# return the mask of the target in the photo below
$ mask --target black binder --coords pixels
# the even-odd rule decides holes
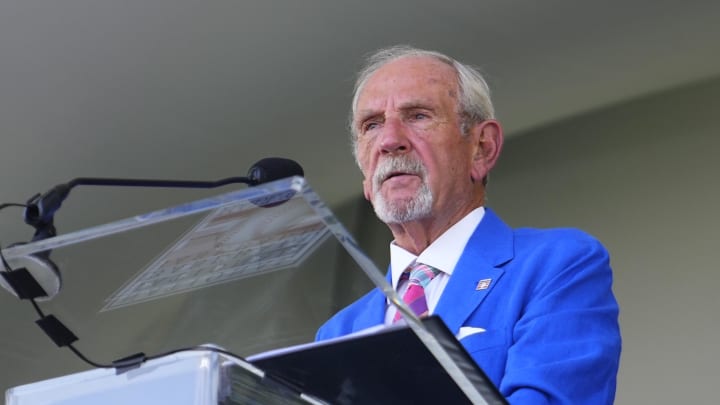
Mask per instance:
[[[365,334],[346,339],[313,345],[296,350],[249,361],[266,372],[269,377],[333,404],[396,404],[472,404],[436,359],[408,326],[388,328],[372,334]],[[508,404],[497,389],[452,334],[439,317],[433,316],[421,320],[428,331],[436,338],[481,394],[489,405]]]

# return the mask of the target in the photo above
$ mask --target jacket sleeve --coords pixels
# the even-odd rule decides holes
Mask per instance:
[[[523,309],[511,332],[512,336],[504,375],[498,388],[512,405],[571,404],[613,404],[621,345],[618,321],[618,305],[612,293],[612,276],[607,253],[600,243],[578,230],[560,243],[553,243],[551,248],[540,250],[532,262],[535,270],[525,293]]]

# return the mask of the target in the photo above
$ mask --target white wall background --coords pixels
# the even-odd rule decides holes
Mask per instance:
[[[718,256],[720,249],[720,189],[719,185],[720,163],[716,153],[720,148],[720,127],[717,101],[720,97],[720,78],[641,99],[542,128],[508,142],[499,166],[492,176],[490,186],[490,204],[510,225],[543,227],[566,226],[579,227],[597,236],[610,251],[615,275],[614,289],[621,306],[621,324],[624,343],[616,404],[716,403],[716,385],[720,378],[719,318],[720,302],[716,292],[720,283]]]

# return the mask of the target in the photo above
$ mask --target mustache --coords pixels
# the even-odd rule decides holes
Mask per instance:
[[[383,181],[393,174],[398,173],[417,175],[423,179],[426,177],[426,168],[420,160],[408,155],[402,155],[384,159],[379,162],[377,167],[373,176],[373,184],[376,190],[379,188]]]

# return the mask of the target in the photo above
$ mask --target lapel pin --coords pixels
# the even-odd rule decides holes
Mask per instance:
[[[485,279],[481,280],[477,283],[476,288],[477,291],[481,290],[485,290],[488,289],[492,281],[492,279]]]

